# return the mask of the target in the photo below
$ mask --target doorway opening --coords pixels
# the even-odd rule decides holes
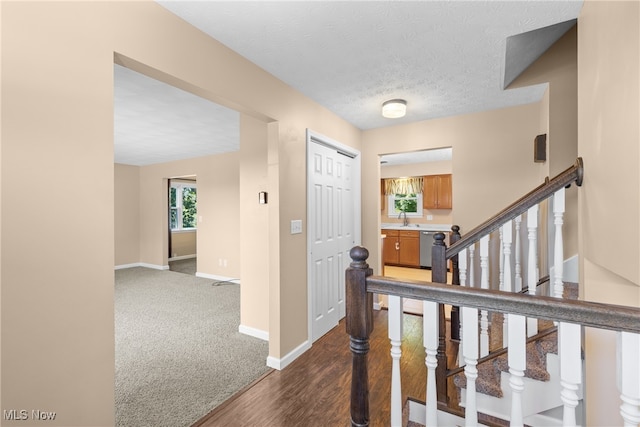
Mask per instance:
[[[196,275],[197,267],[197,180],[195,175],[172,178],[168,180],[168,256],[169,270],[191,275]]]

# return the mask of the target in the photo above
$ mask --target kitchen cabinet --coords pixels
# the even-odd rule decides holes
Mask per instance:
[[[385,180],[381,178],[380,183],[380,199],[381,211],[384,212],[386,207],[386,203],[385,186]]]
[[[420,239],[419,241],[420,232],[411,230],[394,230],[386,229],[381,232],[386,235],[383,245],[383,264],[398,265],[410,267],[420,267]]]
[[[423,209],[452,209],[452,174],[444,174],[442,175],[429,175],[423,177],[424,188],[423,191]]]

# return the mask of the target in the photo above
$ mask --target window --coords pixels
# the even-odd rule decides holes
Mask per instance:
[[[194,230],[197,226],[197,193],[195,183],[172,182],[170,189],[170,226],[171,230]]]
[[[388,204],[389,208],[388,213],[388,217],[397,217],[405,211],[407,217],[423,217],[422,206],[422,193],[410,193],[408,194],[392,194],[388,196]]]

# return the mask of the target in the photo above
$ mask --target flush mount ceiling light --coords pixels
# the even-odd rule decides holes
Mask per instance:
[[[382,116],[388,118],[399,118],[405,116],[406,112],[406,106],[407,102],[402,99],[394,99],[386,101],[382,104]]]

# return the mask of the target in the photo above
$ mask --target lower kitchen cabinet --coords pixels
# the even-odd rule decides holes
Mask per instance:
[[[381,232],[386,235],[383,245],[383,264],[406,266],[409,267],[420,267],[420,250],[419,231],[401,230],[394,230],[386,229]]]

